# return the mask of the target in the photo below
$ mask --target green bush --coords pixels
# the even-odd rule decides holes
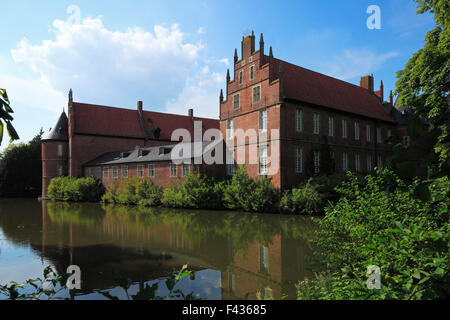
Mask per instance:
[[[274,211],[277,204],[278,194],[272,183],[270,178],[264,177],[260,179],[251,179],[242,165],[241,167],[236,170],[230,182],[226,183],[223,187],[223,199],[224,205],[227,209],[236,210],[243,210],[249,212],[265,212]]]
[[[220,186],[215,184],[204,176],[197,173],[183,179],[179,185],[172,185],[163,191],[162,204],[167,207],[176,208],[187,208],[216,209],[221,207]]]
[[[303,186],[299,188],[294,188],[290,191],[286,191],[283,195],[280,202],[280,210],[285,213],[304,214],[312,215],[322,213],[324,204],[324,197],[318,190],[321,186],[312,184],[312,179],[309,179],[307,183]]]
[[[448,212],[450,183],[447,177],[425,182],[416,180],[412,183],[405,183],[388,170],[366,176],[366,185],[360,185],[354,175],[349,175],[350,180],[339,189],[341,197],[337,204],[326,208],[326,215],[319,223],[320,227],[315,236],[317,271],[316,279],[300,282],[298,293],[300,299],[448,299],[450,291],[449,270],[450,261],[448,248],[449,240],[449,217]],[[381,269],[381,290],[367,289],[367,268],[372,265],[377,266]],[[418,198],[418,190],[429,197]]]
[[[94,202],[100,200],[105,192],[105,189],[100,181],[92,177],[83,178],[65,177],[58,177],[53,179],[52,179],[48,188],[48,196],[51,200],[58,201],[87,202]]]
[[[156,185],[149,179],[129,178],[121,181],[121,185],[119,186],[115,183],[111,184],[102,198],[102,202],[107,203],[111,203],[128,205],[156,206],[160,205],[162,196],[162,191],[160,187]]]

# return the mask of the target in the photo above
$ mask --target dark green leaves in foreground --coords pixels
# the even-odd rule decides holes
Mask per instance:
[[[11,108],[9,99],[5,89],[0,89],[0,146],[3,139],[3,135],[5,124],[6,126],[6,130],[10,138],[10,142],[15,140],[19,140],[19,137],[11,122],[14,118],[11,115],[13,112],[12,108]]]

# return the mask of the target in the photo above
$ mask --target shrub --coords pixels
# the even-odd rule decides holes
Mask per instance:
[[[277,192],[272,183],[270,178],[264,177],[260,179],[251,179],[242,165],[241,167],[237,169],[232,178],[231,181],[224,185],[223,190],[223,197],[224,205],[227,209],[238,210],[242,210],[250,212],[266,212],[273,211],[277,202]]]
[[[83,178],[65,177],[58,177],[53,179],[52,179],[48,189],[48,196],[51,200],[58,201],[88,202],[94,202],[100,200],[105,191],[104,187],[100,181],[92,177]]]
[[[216,187],[214,183],[205,177],[199,174],[193,174],[181,181],[180,185],[172,185],[163,192],[162,204],[167,207],[178,208],[194,208],[215,209],[221,207],[221,197],[219,193],[220,191],[220,186]]]
[[[448,212],[450,183],[447,177],[438,179],[424,183],[416,179],[411,185],[401,180],[391,172],[386,170],[366,177],[366,184],[361,186],[354,175],[349,175],[350,180],[339,189],[341,198],[336,205],[326,208],[326,217],[320,221],[320,227],[316,234],[314,243],[318,248],[316,255],[319,275],[315,280],[302,282],[299,287],[299,298],[322,299],[448,299],[450,291],[449,270],[450,260],[448,251],[449,235],[449,219]],[[381,273],[381,290],[371,290],[367,288],[367,268],[372,265],[379,266]],[[429,194],[429,199],[422,200],[417,197],[417,189]]]
[[[156,185],[149,179],[129,178],[121,181],[120,187],[115,183],[110,185],[106,193],[102,198],[102,202],[107,203],[113,203],[127,205],[157,206],[161,203],[162,191],[160,187]]]
[[[286,213],[309,214],[309,215],[318,214],[323,212],[324,196],[317,190],[321,187],[318,185],[312,185],[312,179],[309,179],[307,183],[303,186],[299,188],[294,188],[290,191],[286,191],[283,195],[280,202],[280,210]]]

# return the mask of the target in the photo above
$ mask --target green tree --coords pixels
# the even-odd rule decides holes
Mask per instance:
[[[450,6],[448,0],[414,0],[418,5],[418,14],[429,12],[433,14],[437,26],[426,34],[424,48],[416,52],[408,62],[403,70],[397,72],[396,92],[399,96],[399,103],[414,110],[419,117],[427,121],[431,135],[436,137],[433,146],[436,157],[434,163],[442,173],[449,169],[449,152],[450,148],[449,129],[450,110],[449,105],[450,73],[450,32],[448,28],[450,17]]]
[[[0,89],[0,146],[3,139],[3,128],[6,123],[6,130],[10,138],[10,142],[15,140],[19,140],[19,137],[11,122],[14,118],[10,114],[14,112],[10,106],[10,104],[6,89]]]
[[[29,143],[11,144],[0,154],[0,197],[26,197],[37,196],[41,194],[42,178],[41,145],[41,138],[43,133],[42,129]]]

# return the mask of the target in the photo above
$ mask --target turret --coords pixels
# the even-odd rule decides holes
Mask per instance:
[[[43,137],[41,146],[42,166],[42,197],[46,199],[47,193],[47,189],[50,183],[51,179],[60,176],[65,176],[68,172],[68,146],[69,142],[68,123],[68,119],[65,112],[63,111],[56,123],[51,129],[48,134]]]

